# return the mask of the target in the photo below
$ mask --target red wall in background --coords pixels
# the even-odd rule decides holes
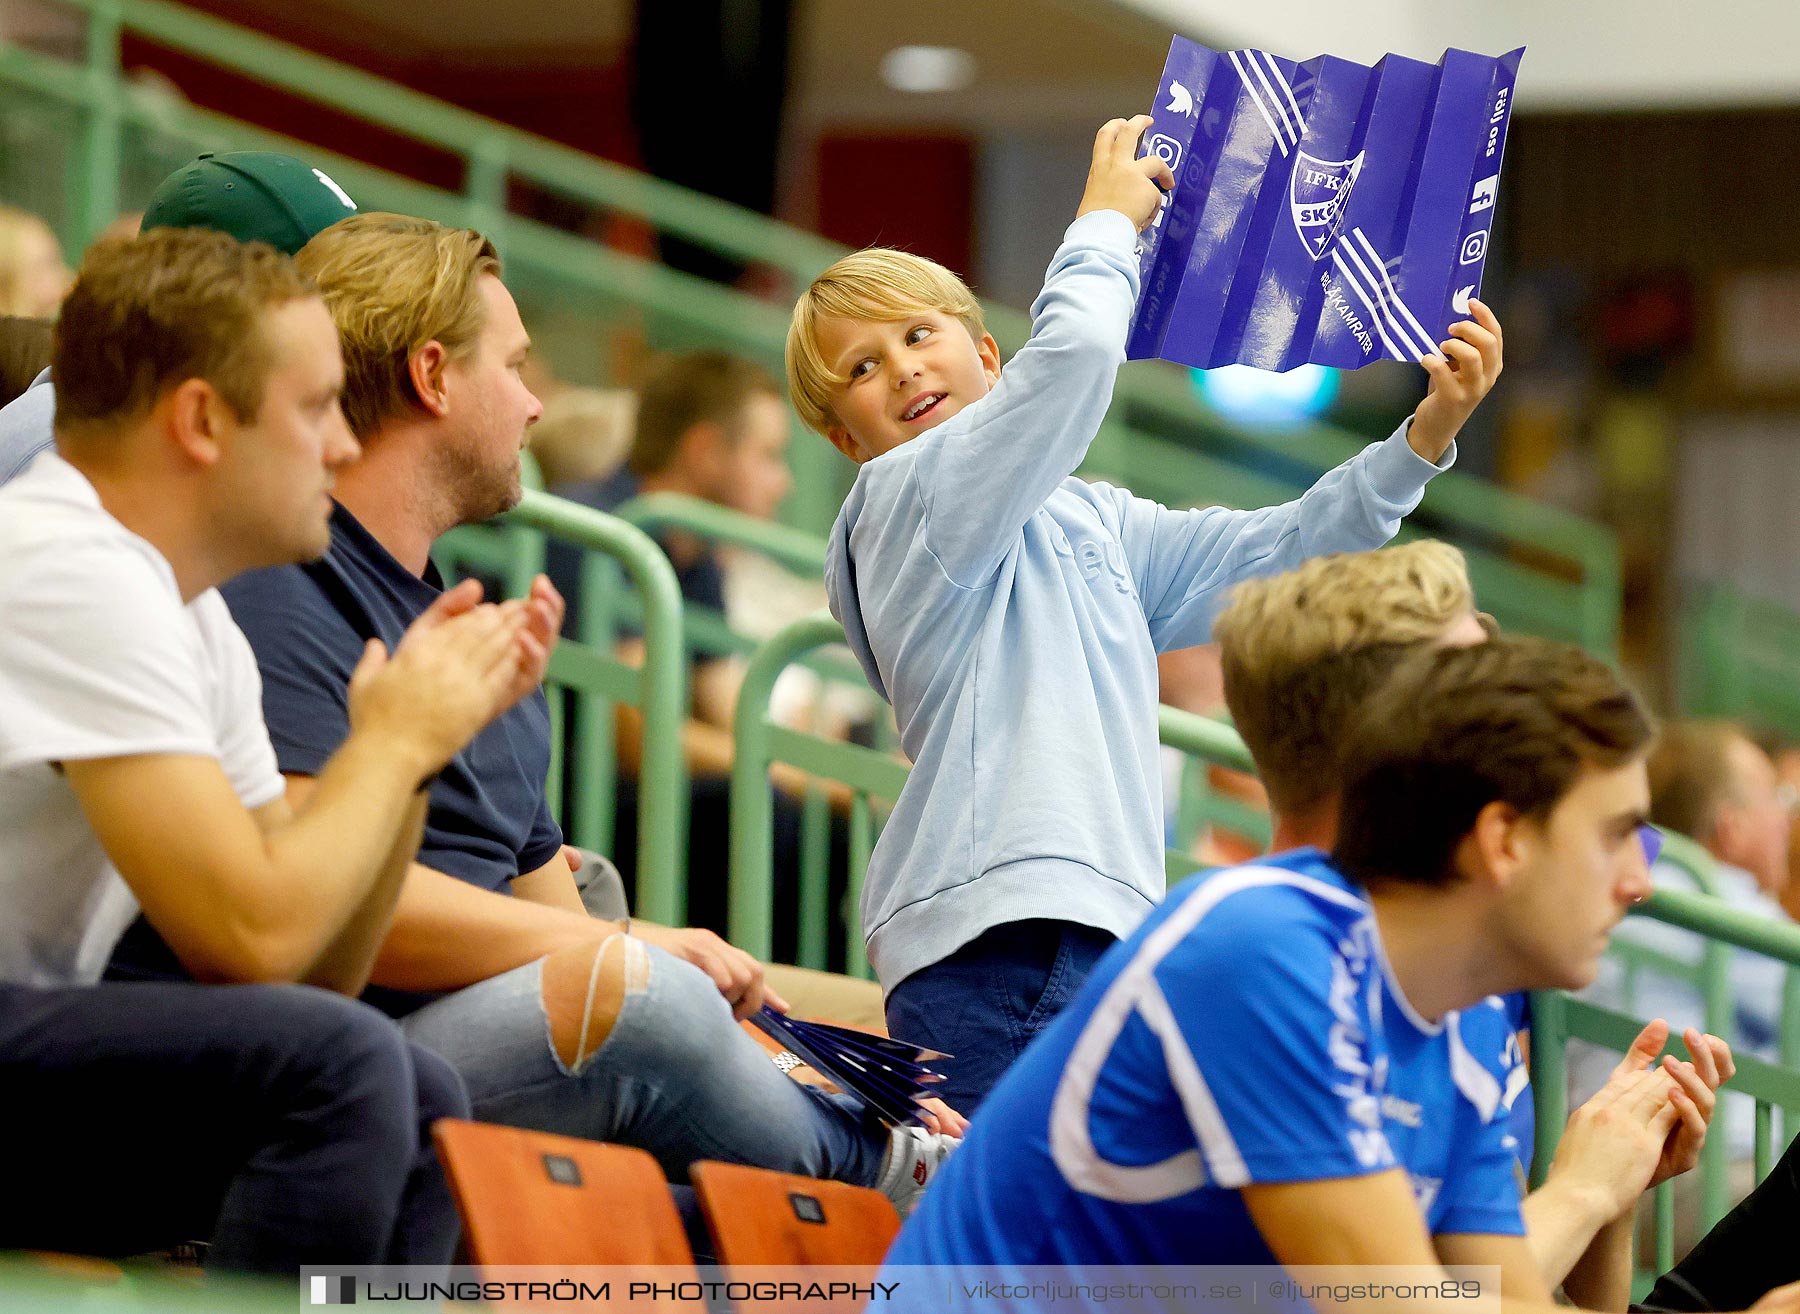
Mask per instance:
[[[317,25],[321,18],[251,16],[229,0],[184,0],[188,5],[495,119],[603,157],[634,165],[638,156],[629,109],[629,61],[609,54],[583,63],[580,52],[535,53],[503,51],[476,61],[416,60],[393,56],[352,35],[335,33]],[[169,77],[191,102],[437,186],[459,190],[462,170],[458,159],[325,105],[289,94],[127,33],[121,50],[125,69],[150,68]]]
[[[817,153],[818,223],[823,236],[856,247],[879,245],[898,247],[934,259],[962,275],[971,270],[973,257],[975,146],[961,135],[885,134],[829,134],[820,139]]]

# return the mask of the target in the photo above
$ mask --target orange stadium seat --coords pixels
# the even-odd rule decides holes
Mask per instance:
[[[901,1225],[893,1204],[876,1190],[726,1163],[703,1161],[692,1166],[693,1183],[721,1262],[728,1265],[879,1265]]]
[[[465,1242],[471,1259],[479,1265],[648,1265],[693,1267],[692,1253],[664,1175],[653,1157],[644,1150],[482,1123],[441,1118],[434,1126],[435,1141],[464,1225]]]

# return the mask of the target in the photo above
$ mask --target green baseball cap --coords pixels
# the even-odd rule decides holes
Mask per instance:
[[[162,227],[215,229],[242,241],[262,241],[292,256],[320,231],[358,210],[350,196],[325,173],[287,155],[265,152],[205,153],[163,181],[145,209],[140,232]]]

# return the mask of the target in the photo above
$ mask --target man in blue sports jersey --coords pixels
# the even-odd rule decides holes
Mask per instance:
[[[1509,1309],[1552,1309],[1548,1286],[1526,1242],[1507,1122],[1472,1092],[1459,1011],[1511,990],[1579,986],[1592,978],[1612,925],[1650,887],[1636,833],[1648,806],[1643,760],[1652,732],[1648,713],[1605,666],[1575,648],[1506,638],[1478,646],[1416,651],[1370,700],[1344,753],[1337,851],[1300,850],[1187,883],[1103,961],[1080,995],[1002,1082],[889,1256],[889,1264],[1499,1264]],[[1624,1100],[1662,1106],[1660,1133],[1698,1112],[1699,1074],[1671,1059],[1637,1074]]]
[[[1333,755],[1362,704],[1392,672],[1403,655],[1421,645],[1480,644],[1494,632],[1491,620],[1477,612],[1465,562],[1454,546],[1427,540],[1375,551],[1318,558],[1282,575],[1241,585],[1216,624],[1226,700],[1271,799],[1275,851],[1336,845],[1340,779]],[[1642,1191],[1695,1165],[1715,1107],[1714,1090],[1736,1070],[1726,1042],[1691,1031],[1684,1037],[1702,1084],[1696,1091],[1696,1122],[1681,1118],[1661,1142],[1650,1128],[1664,1113],[1661,1104],[1634,1105],[1628,1096],[1636,1074],[1655,1060],[1670,1033],[1659,1020],[1645,1027],[1600,1092],[1573,1113],[1545,1183],[1525,1199],[1523,1210],[1532,1249],[1546,1277],[1579,1303],[1620,1309],[1630,1297],[1632,1220]],[[1535,1140],[1533,1099],[1525,1062],[1525,995],[1511,994],[1462,1011],[1457,1040],[1464,1081],[1485,1117],[1506,1115],[1522,1183],[1530,1166]]]

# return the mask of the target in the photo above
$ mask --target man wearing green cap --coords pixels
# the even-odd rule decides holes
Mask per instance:
[[[145,209],[142,231],[160,228],[205,228],[223,232],[242,242],[263,242],[289,255],[296,254],[315,234],[358,209],[344,189],[323,172],[289,156],[267,152],[205,153],[164,180]],[[48,368],[40,373],[22,395],[0,410],[0,486],[21,472],[42,452],[53,447],[54,389]]]

